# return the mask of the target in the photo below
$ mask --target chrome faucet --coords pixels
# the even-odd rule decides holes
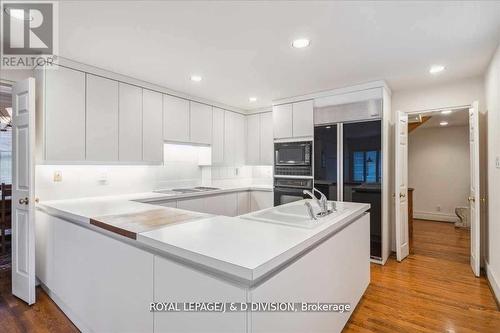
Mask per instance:
[[[313,220],[317,220],[317,218],[314,212],[314,210],[310,202],[307,201],[304,203],[308,211],[309,215],[312,221]]]
[[[313,188],[313,191],[303,190],[303,194],[311,197],[311,199],[315,200],[320,209],[320,216],[324,216],[328,214],[329,214],[328,206],[328,202],[326,196],[321,192],[315,188]],[[319,199],[312,193],[316,192],[320,194],[320,199]],[[310,206],[309,204],[308,208],[308,210]]]

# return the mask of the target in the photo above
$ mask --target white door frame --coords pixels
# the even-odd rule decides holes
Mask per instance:
[[[438,109],[429,109],[417,111],[404,112],[410,117],[413,115],[432,113],[441,111],[450,110],[457,110],[455,111],[461,110],[464,112],[469,109],[473,107],[474,103],[478,103],[475,101],[470,104],[457,106],[437,108]],[[476,196],[480,202],[481,192],[477,190]],[[481,249],[480,231],[478,232],[479,236],[479,240],[478,245],[479,249]],[[395,227],[399,227],[397,225],[400,221],[395,217]],[[477,276],[480,276],[475,272],[473,273]],[[481,144],[481,140],[478,140],[479,144]],[[399,149],[396,145],[394,149]],[[470,241],[472,246],[472,236]],[[398,194],[394,193],[393,195],[395,196]],[[393,154],[396,154],[395,150]],[[399,226],[400,229],[403,226]],[[408,232],[408,227],[406,229]],[[481,257],[479,261],[481,262]],[[478,149],[481,150],[481,147]],[[397,173],[397,170],[394,171]],[[397,133],[394,134],[397,135]],[[397,243],[396,246],[397,249]],[[472,252],[472,247],[471,250]]]
[[[20,298],[30,305],[35,303],[35,241],[34,218],[34,184],[35,114],[35,78],[29,78],[22,81],[16,82],[12,87],[12,211],[12,294]]]

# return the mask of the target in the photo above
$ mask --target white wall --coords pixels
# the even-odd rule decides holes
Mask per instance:
[[[393,91],[392,98],[392,109],[394,114],[398,111],[411,112],[470,105],[473,101],[478,100],[480,104],[480,110],[484,110],[484,83],[482,77],[475,77],[466,79],[455,81],[444,84],[423,87],[418,89],[413,89]],[[446,73],[441,74],[446,76]]]
[[[408,168],[409,186],[415,189],[414,194],[414,217],[433,220],[454,222],[458,220],[454,212],[455,208],[459,206],[468,206],[467,198],[469,193],[470,179],[468,126],[446,127],[418,128],[409,134]]]
[[[488,126],[488,161],[487,165],[488,175],[488,193],[487,197],[488,207],[488,215],[486,229],[487,240],[485,251],[485,261],[488,278],[498,300],[500,300],[500,169],[495,166],[495,160],[500,157],[500,45],[491,63],[485,77],[485,84],[486,102]]]

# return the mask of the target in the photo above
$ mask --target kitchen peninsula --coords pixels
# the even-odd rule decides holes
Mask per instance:
[[[158,193],[39,202],[36,213],[36,260],[37,278],[49,295],[82,332],[332,332],[341,331],[352,312],[321,312],[150,312],[151,302],[304,302],[349,303],[353,310],[369,283],[369,217],[367,204],[339,203],[337,212],[310,222],[308,226],[295,226],[259,221],[252,217],[265,212],[290,217],[290,221],[303,219],[302,210],[306,213],[304,202],[300,201],[236,217],[221,216],[156,205],[153,201],[167,199]]]

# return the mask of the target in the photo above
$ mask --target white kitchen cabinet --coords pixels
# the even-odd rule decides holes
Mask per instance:
[[[222,194],[211,196],[207,196],[205,199],[205,208],[204,212],[210,214],[228,216],[234,216],[238,215],[238,210],[237,193],[228,193],[226,194]]]
[[[163,95],[163,136],[165,141],[184,142],[189,142],[190,138],[190,116],[189,101],[184,99],[168,95]]]
[[[251,191],[250,194],[250,208],[252,212],[275,206],[274,205],[274,199],[273,192],[261,191]]]
[[[313,99],[304,101],[280,105],[273,107],[273,117],[274,139],[294,138],[307,137],[312,137],[314,128],[313,119]]]
[[[313,135],[314,124],[313,123],[313,100],[308,100],[304,101],[298,102],[292,104],[293,114],[293,137],[303,137],[308,136],[312,137]]]
[[[222,109],[214,107],[212,113],[212,148],[211,146],[212,154],[212,165],[219,165],[224,164],[224,115],[225,111]]]
[[[273,156],[273,127],[272,112],[266,112],[247,116],[247,152],[246,165],[273,165],[274,160]]]
[[[124,83],[119,83],[119,160],[122,161],[135,162],[142,161],[142,129],[143,131],[142,121],[143,105],[142,100],[143,96],[142,92],[142,88]]]
[[[86,91],[86,160],[93,161],[118,161],[119,137],[118,133],[119,113],[118,105],[119,103],[118,82],[113,80],[89,74],[87,74]]]
[[[273,107],[273,118],[274,138],[276,139],[285,138],[289,138],[293,136],[293,115],[292,104],[286,104]]]
[[[190,142],[194,143],[205,144],[212,144],[212,107],[208,105],[190,101]]]
[[[142,106],[143,111],[142,128],[142,145],[143,161],[150,162],[163,162],[163,112],[162,108],[163,102],[161,93],[156,92],[145,89],[143,89]]]
[[[240,192],[237,192],[237,215],[241,215],[246,214],[250,212],[250,192],[248,191],[244,191]]]
[[[245,140],[246,135],[245,122],[245,116],[231,111],[225,111],[224,118],[224,164],[236,166],[245,164],[246,147]]]
[[[186,199],[177,201],[177,208],[187,210],[198,212],[202,212],[201,213],[205,212],[205,197],[202,197],[198,198]]]
[[[274,165],[274,153],[273,130],[273,125],[272,112],[260,113],[260,165]]]
[[[246,155],[246,164],[251,165],[260,165],[261,159],[261,151],[260,153],[261,145],[261,114],[254,114],[247,116],[247,126]]]
[[[233,123],[234,129],[233,133],[234,145],[234,165],[239,166],[245,164],[246,152],[246,135],[245,116],[234,112],[233,117]]]
[[[44,133],[44,137],[39,139],[37,145],[40,150],[45,149],[45,154],[40,157],[48,161],[85,161],[85,120],[86,116],[85,103],[85,73],[67,68],[63,67],[59,67],[53,70],[38,69],[37,85],[44,88],[36,92],[41,95],[37,97],[37,135]],[[41,122],[42,116],[45,117],[44,126]]]
[[[165,207],[173,208],[177,208],[177,201],[166,201],[168,202],[164,202],[156,204],[157,205]]]

